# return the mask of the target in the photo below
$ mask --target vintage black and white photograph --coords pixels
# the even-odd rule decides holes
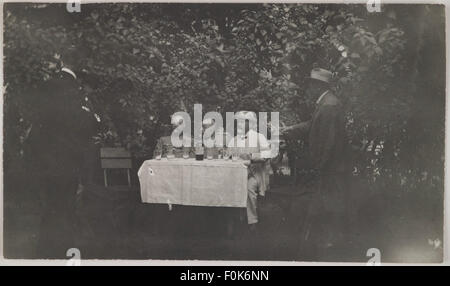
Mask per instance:
[[[386,263],[442,263],[444,259],[444,194],[446,63],[445,5],[437,3],[390,3],[384,1],[317,3],[191,3],[111,2],[93,3],[75,0],[55,2],[9,2],[2,4],[3,24],[3,215],[3,260],[57,259],[83,265],[83,260],[103,260],[170,261],[345,262],[375,265]]]

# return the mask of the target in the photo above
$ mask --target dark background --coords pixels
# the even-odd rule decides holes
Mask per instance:
[[[24,165],[26,153],[23,147],[33,123],[33,90],[53,75],[63,61],[73,65],[85,94],[91,99],[92,108],[101,119],[101,129],[96,139],[98,146],[126,146],[134,155],[135,173],[143,160],[150,158],[156,139],[170,131],[167,127],[170,113],[184,109],[190,113],[195,102],[203,103],[204,110],[234,111],[245,109],[260,111],[278,111],[284,123],[289,124],[307,119],[313,106],[304,93],[305,79],[312,67],[318,65],[336,72],[333,87],[346,106],[349,141],[353,147],[354,183],[351,191],[358,209],[359,249],[355,247],[354,259],[376,244],[392,260],[439,260],[442,256],[442,245],[432,243],[443,236],[443,189],[445,90],[445,24],[444,5],[383,5],[381,13],[368,13],[365,5],[147,4],[83,4],[81,13],[68,13],[64,4],[30,4],[8,3],[4,5],[4,70],[6,90],[4,96],[4,163],[5,255],[12,257],[31,257],[39,210],[35,207],[37,198]],[[172,238],[159,243],[159,235],[151,239],[143,224],[149,221],[166,219],[150,215],[154,210],[135,211],[147,207],[140,204],[137,193],[117,191],[117,195],[107,195],[102,199],[87,198],[80,216],[93,230],[84,239],[87,255],[102,257],[146,258],[150,257],[229,258],[291,259],[291,248],[295,243],[289,222],[290,214],[301,212],[301,206],[288,211],[289,197],[282,195],[269,196],[261,207],[265,232],[270,235],[256,243],[206,238],[208,231],[200,230],[202,242],[193,231],[193,239],[178,241],[185,236],[172,233],[170,229],[179,229],[180,219],[173,219],[165,234]],[[293,176],[302,179],[304,142],[288,142]],[[173,213],[163,215],[185,217],[186,212],[195,215],[196,211],[174,209]],[[95,188],[90,193],[95,194],[115,191]],[[135,229],[129,230],[131,220],[138,223]],[[115,203],[107,203],[107,197],[117,197]],[[100,166],[97,183],[101,184]]]

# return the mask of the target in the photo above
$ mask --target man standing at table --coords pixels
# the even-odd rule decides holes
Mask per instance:
[[[316,178],[306,219],[301,239],[302,243],[313,240],[320,250],[325,250],[342,241],[343,231],[345,225],[346,195],[348,191],[346,185],[348,171],[346,162],[347,146],[344,112],[340,101],[329,88],[332,75],[330,71],[315,67],[311,72],[310,83],[307,93],[315,100],[316,107],[310,120],[292,126],[281,128],[281,133],[288,136],[306,136],[308,140],[310,160]]]

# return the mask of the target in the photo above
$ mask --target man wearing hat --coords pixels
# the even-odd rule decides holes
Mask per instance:
[[[281,128],[281,134],[291,137],[305,136],[308,142],[311,167],[316,176],[312,193],[309,209],[302,233],[302,243],[312,240],[319,249],[325,250],[337,244],[342,238],[342,232],[344,227],[345,197],[348,190],[345,186],[346,181],[347,167],[346,163],[347,141],[345,130],[345,121],[343,108],[340,101],[329,88],[332,75],[330,71],[320,68],[314,68],[311,73],[309,86],[307,92],[315,101],[315,109],[310,120],[292,126]]]
[[[81,185],[90,183],[92,173],[90,171],[95,167],[92,159],[96,156],[93,137],[97,132],[97,121],[93,112],[86,106],[87,100],[81,89],[75,73],[66,62],[63,67],[50,79],[38,87],[35,91],[34,101],[35,111],[31,131],[26,144],[26,156],[30,170],[35,179],[33,184],[40,196],[40,202],[42,207],[37,256],[39,258],[65,258],[67,249],[74,246],[73,238],[76,230],[75,207],[77,195],[81,192]]]

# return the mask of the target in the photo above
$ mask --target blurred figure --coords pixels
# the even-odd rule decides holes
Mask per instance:
[[[187,152],[190,158],[196,157],[193,148],[193,142],[192,138],[188,138],[191,142],[191,147],[176,147],[172,145],[171,135],[167,136],[163,136],[159,138],[155,147],[153,154],[153,158],[167,157],[168,154],[172,153],[175,158],[182,158],[184,153]],[[180,115],[171,116],[171,120],[172,130],[179,126],[183,123],[183,119]]]
[[[93,138],[97,131],[97,121],[94,115],[87,106],[87,98],[83,97],[75,72],[66,64],[54,77],[35,90],[35,105],[36,111],[27,145],[27,152],[28,166],[35,178],[34,183],[40,197],[41,211],[41,221],[37,254],[38,258],[66,258],[67,249],[74,247],[75,223],[75,207],[77,190],[81,190],[82,186],[90,182],[92,178],[92,159],[96,156]]]
[[[318,250],[326,250],[341,242],[345,228],[346,195],[348,191],[346,185],[349,173],[346,162],[347,150],[347,141],[345,129],[345,121],[343,108],[341,102],[330,90],[331,72],[320,68],[316,68],[311,71],[310,82],[307,93],[317,103],[311,119],[293,126],[285,127],[280,130],[283,134],[291,137],[302,136],[308,136],[310,161],[315,177],[309,209],[303,227],[302,239],[303,247],[305,242],[311,241]]]

